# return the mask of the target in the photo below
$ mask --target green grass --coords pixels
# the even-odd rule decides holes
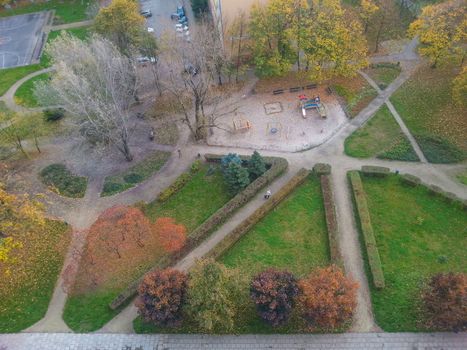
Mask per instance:
[[[398,160],[417,161],[418,159],[409,142],[401,131],[399,126],[386,105],[383,105],[369,121],[364,126],[357,130],[345,140],[344,147],[346,154],[353,157],[362,158],[367,158],[374,157]]]
[[[467,185],[467,171],[464,172],[459,174],[458,173],[456,177],[459,181],[460,182],[465,185]]]
[[[155,201],[145,206],[144,210],[146,215],[153,221],[160,217],[171,217],[187,227],[188,232],[192,231],[226,203],[230,199],[220,171],[216,171],[213,175],[205,176],[209,166],[203,163],[199,172],[178,192],[163,203]],[[113,311],[108,306],[113,299],[127,286],[156,264],[162,255],[156,251],[154,256],[144,266],[140,266],[135,270],[131,280],[124,281],[119,278],[118,285],[109,288],[105,287],[94,291],[73,295],[68,298],[63,317],[68,326],[76,332],[88,332],[97,330],[114,317],[120,311]]]
[[[279,269],[286,269],[301,277],[306,276],[313,268],[327,266],[330,262],[328,240],[324,214],[324,208],[319,180],[315,176],[310,176],[305,183],[300,186],[286,199],[257,224],[254,228],[243,237],[219,260],[228,267],[236,268],[243,272],[246,278],[245,283],[242,287],[245,292],[242,299],[238,302],[241,307],[233,333],[242,333],[246,334],[259,333],[289,333],[306,332],[304,321],[300,318],[298,309],[294,311],[289,322],[285,326],[273,328],[264,323],[257,315],[255,309],[248,296],[248,282],[253,275],[269,267],[275,267]],[[139,318],[134,321],[134,328],[137,333],[193,333],[195,328],[188,321],[180,328],[173,329],[157,327],[145,323]]]
[[[346,79],[342,78],[337,80],[331,84],[336,93],[344,99],[347,112],[350,117],[354,117],[362,110],[377,96],[377,92],[368,84],[364,78],[357,74],[354,78],[348,78]]]
[[[86,10],[91,0],[81,1],[83,0],[51,0],[47,1],[37,1],[33,4],[29,3],[9,10],[3,9],[0,10],[0,17],[10,16],[49,10],[55,10],[54,24],[71,23],[86,20]]]
[[[163,203],[156,201],[149,203],[144,209],[146,215],[153,221],[159,217],[173,217],[177,222],[186,226],[188,232],[192,231],[207,219],[231,199],[223,179],[223,177],[219,169],[215,171],[212,175],[206,176],[210,165],[202,164],[199,172],[195,174],[189,182],[180,190]]]
[[[378,324],[383,330],[395,332],[408,331],[423,331],[427,330],[423,323],[423,314],[421,309],[420,290],[429,277],[439,272],[454,271],[467,271],[467,257],[465,253],[467,246],[467,217],[460,206],[446,203],[442,198],[430,196],[424,187],[410,187],[401,185],[398,176],[393,175],[385,179],[362,177],[367,196],[370,214],[381,259],[386,283],[385,289],[378,291],[372,288],[371,292],[375,316]],[[443,257],[447,257],[447,261],[443,264]]]
[[[12,268],[11,274],[21,275],[23,281],[20,288],[16,288],[13,294],[5,293],[0,282],[0,333],[16,333],[32,325],[44,317],[48,307],[57,279],[62,267],[67,246],[70,238],[68,226],[62,222],[54,221],[47,221],[46,225],[47,240],[47,244],[33,247],[28,247],[28,254],[22,257],[20,263]]]
[[[158,171],[167,161],[170,156],[170,152],[154,151],[154,152],[128,169],[116,175],[109,176],[105,178],[103,190],[101,194],[102,197],[111,195],[122,192],[137,185],[139,183],[144,181]]]
[[[73,174],[67,169],[65,165],[61,164],[51,164],[43,169],[40,173],[40,177],[43,183],[47,186],[52,187],[54,191],[61,195],[68,197],[75,198],[82,198],[85,193],[87,185],[87,178],[85,177],[77,176]]]
[[[427,66],[422,67],[392,95],[391,100],[411,132],[417,140],[428,161],[435,163],[448,163],[461,161],[467,158],[467,118],[465,118],[465,112],[461,107],[454,104],[451,95],[451,81],[458,71],[458,67],[442,67],[434,69]]]
[[[401,69],[399,65],[388,63],[380,63],[382,64],[377,64],[370,66],[371,67],[364,71],[376,82],[379,87],[383,90],[391,83],[397,78],[401,71]]]
[[[14,96],[15,102],[19,105],[30,108],[38,107],[41,106],[34,95],[34,91],[35,83],[41,81],[46,81],[51,78],[49,73],[43,73],[32,78],[23,83],[16,91]]]
[[[6,93],[9,88],[17,81],[30,74],[43,68],[38,64],[26,66],[4,69],[0,69],[0,96]]]

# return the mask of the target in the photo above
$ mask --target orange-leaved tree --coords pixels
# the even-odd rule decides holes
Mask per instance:
[[[321,268],[314,271],[306,278],[299,281],[299,287],[301,291],[299,298],[303,313],[303,316],[306,320],[310,329],[318,329],[316,328],[331,330],[339,327],[343,325],[352,318],[356,304],[356,292],[358,288],[358,284],[351,279],[345,276],[341,269],[333,265],[326,268]]]
[[[187,278],[186,274],[171,268],[161,270],[157,270],[146,274],[138,289],[138,296],[136,304],[139,313],[146,322],[169,327],[179,326],[182,320],[182,307],[185,300],[187,284]]]
[[[438,330],[457,331],[463,331],[467,330],[467,273],[441,273],[432,277],[429,282],[428,287],[423,293],[423,299],[428,318],[428,326]]]
[[[160,243],[166,252],[174,252],[179,250],[185,245],[186,239],[186,230],[185,226],[176,223],[174,219],[169,217],[163,217],[157,219],[154,225],[154,228],[159,238]]]

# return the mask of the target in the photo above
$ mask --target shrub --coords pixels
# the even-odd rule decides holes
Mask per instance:
[[[414,186],[413,187],[417,186],[421,184],[421,182],[420,178],[410,174],[402,174],[400,178],[402,182],[410,186]]]
[[[251,181],[252,180],[254,180],[262,175],[266,170],[266,165],[262,156],[256,151],[254,151],[253,154],[248,162],[248,169]]]
[[[190,270],[187,300],[186,311],[191,320],[196,324],[199,331],[206,332],[218,332],[229,331],[233,329],[235,318],[237,314],[237,302],[241,295],[241,285],[238,271],[228,269],[224,266],[212,260],[201,260]]]
[[[382,159],[386,159],[406,161],[420,161],[417,155],[413,149],[410,143],[405,137],[401,136],[389,149],[385,150],[377,155],[377,158]]]
[[[350,181],[353,192],[356,208],[365,245],[369,264],[374,286],[378,289],[384,288],[385,284],[381,262],[372,226],[364,190],[359,173],[352,170],[349,174]]]
[[[125,175],[123,178],[125,182],[132,184],[136,184],[140,182],[144,179],[142,175],[135,173],[132,173]]]
[[[200,171],[201,166],[201,162],[198,160],[191,165],[189,172],[182,173],[172,184],[161,192],[157,198],[157,202],[164,202],[172,196],[179,191],[189,182],[193,175]]]
[[[362,170],[363,175],[368,176],[381,177],[385,177],[390,173],[390,169],[386,167],[374,166],[362,166],[361,170]]]
[[[275,327],[286,323],[289,317],[295,302],[295,298],[298,294],[298,288],[296,279],[290,272],[284,271],[280,271],[273,269],[269,269],[256,275],[251,282],[250,287],[250,297],[255,304],[258,313],[261,318],[269,324]]]
[[[442,195],[444,192],[441,188],[435,185],[430,185],[426,188],[428,189],[428,193],[432,195]]]
[[[195,174],[199,172],[201,168],[201,161],[199,160],[195,160],[197,161],[193,162],[190,168],[190,172],[191,174]]]
[[[423,300],[428,319],[428,326],[438,330],[455,331],[467,331],[467,273],[450,273],[441,273],[432,277],[423,293]]]
[[[338,266],[342,266],[342,260],[339,249],[338,242],[338,227],[334,199],[332,191],[331,180],[329,175],[322,175],[320,177],[325,211],[326,223],[328,233],[330,252],[331,261]]]
[[[64,164],[51,164],[43,169],[40,173],[40,177],[42,181],[45,185],[49,186],[59,194],[67,197],[76,198],[80,198],[84,196],[86,190],[87,184],[87,178],[74,175],[68,170]]]
[[[419,145],[428,161],[432,163],[452,163],[459,162],[465,159],[466,157],[465,153],[463,152],[454,145],[447,140],[437,136],[429,135],[414,135]]]
[[[103,188],[103,193],[118,193],[123,191],[125,187],[125,185],[121,183],[109,182],[105,182]]]
[[[184,273],[173,269],[170,268],[162,270],[158,270],[148,273],[144,278],[138,289],[138,297],[135,303],[139,313],[145,322],[152,323],[156,325],[172,327],[179,326],[182,321],[182,307],[185,301],[187,285],[187,277]]]
[[[313,170],[318,176],[321,175],[329,175],[331,172],[331,165],[324,163],[318,163],[314,165]]]
[[[303,316],[308,324],[309,328],[313,330],[317,328],[332,330],[342,326],[351,319],[357,304],[356,295],[358,287],[358,283],[345,276],[343,272],[335,266],[331,266],[326,268],[318,269],[312,273],[306,278],[299,281],[300,293],[299,299],[303,312]]]
[[[235,163],[239,165],[242,165],[242,161],[238,155],[234,153],[230,153],[227,155],[222,157],[220,163],[221,161],[221,168],[223,172],[227,171],[227,170],[229,167],[230,163]]]
[[[186,239],[186,229],[184,225],[176,224],[174,219],[166,217],[156,219],[154,226],[160,242],[165,251],[171,253],[179,250],[185,245]]]
[[[43,112],[43,117],[46,122],[50,122],[55,121],[62,119],[65,115],[65,111],[61,108],[57,108],[59,109],[45,109]]]
[[[241,165],[237,163],[232,161],[224,171],[224,179],[226,183],[229,190],[232,194],[236,194],[248,186],[250,182],[249,177],[248,170]]]

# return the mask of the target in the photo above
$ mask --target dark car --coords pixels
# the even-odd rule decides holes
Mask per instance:
[[[141,10],[140,13],[143,17],[147,18],[152,16],[152,14],[151,10],[147,9],[149,10]]]

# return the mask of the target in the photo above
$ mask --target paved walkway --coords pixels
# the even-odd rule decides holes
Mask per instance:
[[[68,23],[60,25],[56,25],[49,27],[50,31],[63,30],[75,28],[83,27],[92,25],[94,22],[94,20],[85,20],[87,21],[82,21],[78,22]]]
[[[295,350],[323,350],[327,349],[342,350],[459,350],[466,348],[467,340],[467,334],[439,333],[351,333],[331,335],[242,335],[238,336],[178,335],[136,335],[114,334],[71,334],[44,333],[40,334],[14,334],[0,335],[0,349],[5,350],[179,350],[202,349],[225,350],[260,349]]]

